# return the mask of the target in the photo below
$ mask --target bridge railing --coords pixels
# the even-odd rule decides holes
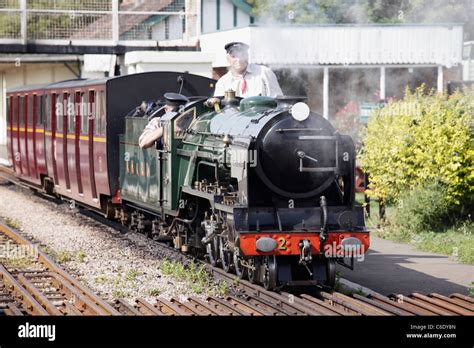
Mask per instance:
[[[30,43],[61,44],[67,43],[91,45],[97,44],[104,45],[136,45],[137,41],[142,45],[156,45],[156,41],[173,40],[186,40],[190,38],[199,36],[198,13],[200,6],[200,0],[122,0],[77,0],[73,1],[63,0],[0,0],[0,43],[26,44]]]

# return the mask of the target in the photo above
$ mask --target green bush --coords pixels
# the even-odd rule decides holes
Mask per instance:
[[[376,111],[369,122],[367,131],[364,137],[364,148],[359,157],[362,167],[370,176],[369,195],[387,202],[398,202],[402,195],[437,181],[444,187],[444,197],[443,204],[459,205],[470,205],[474,200],[474,155],[473,140],[474,88],[462,93],[458,92],[448,98],[446,95],[433,92],[425,93],[422,86],[413,93],[407,91],[403,100],[390,102],[383,108]]]
[[[459,206],[450,204],[447,200],[446,188],[440,182],[433,182],[424,187],[417,188],[402,196],[398,201],[397,209],[395,209],[390,221],[396,228],[410,233],[418,231],[442,231],[446,226],[451,225],[455,222],[456,216],[459,216]]]

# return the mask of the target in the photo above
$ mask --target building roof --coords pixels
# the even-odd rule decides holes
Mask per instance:
[[[86,86],[97,85],[104,84],[108,80],[114,78],[120,78],[118,77],[108,77],[110,78],[90,79],[74,79],[56,82],[44,84],[40,84],[21,86],[12,88],[7,90],[8,93],[18,93],[25,92],[33,90],[70,88]]]
[[[462,61],[463,32],[463,24],[439,24],[427,25],[405,24],[390,24],[388,25],[313,25],[269,27],[255,26],[206,34],[202,35],[200,39],[201,49],[206,52],[214,52],[216,56],[213,66],[226,66],[224,45],[229,42],[238,40],[250,44],[250,60],[254,63],[274,65],[431,65],[455,66]]]

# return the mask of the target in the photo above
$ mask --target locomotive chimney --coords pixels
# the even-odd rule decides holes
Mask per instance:
[[[239,105],[239,101],[236,97],[236,93],[234,90],[230,89],[224,92],[224,96],[223,105],[225,106],[229,105],[230,106],[237,106]]]

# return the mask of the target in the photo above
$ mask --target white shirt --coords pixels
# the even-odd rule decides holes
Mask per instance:
[[[236,91],[236,96],[246,98],[244,97],[256,96],[260,95],[265,96],[275,97],[278,95],[283,95],[277,79],[275,75],[271,69],[265,66],[254,64],[248,64],[244,78],[246,82],[246,86],[244,91],[242,94],[242,87],[243,79],[240,77],[235,77],[230,70],[217,81],[215,89],[214,96],[224,96],[224,92],[230,89]]]

